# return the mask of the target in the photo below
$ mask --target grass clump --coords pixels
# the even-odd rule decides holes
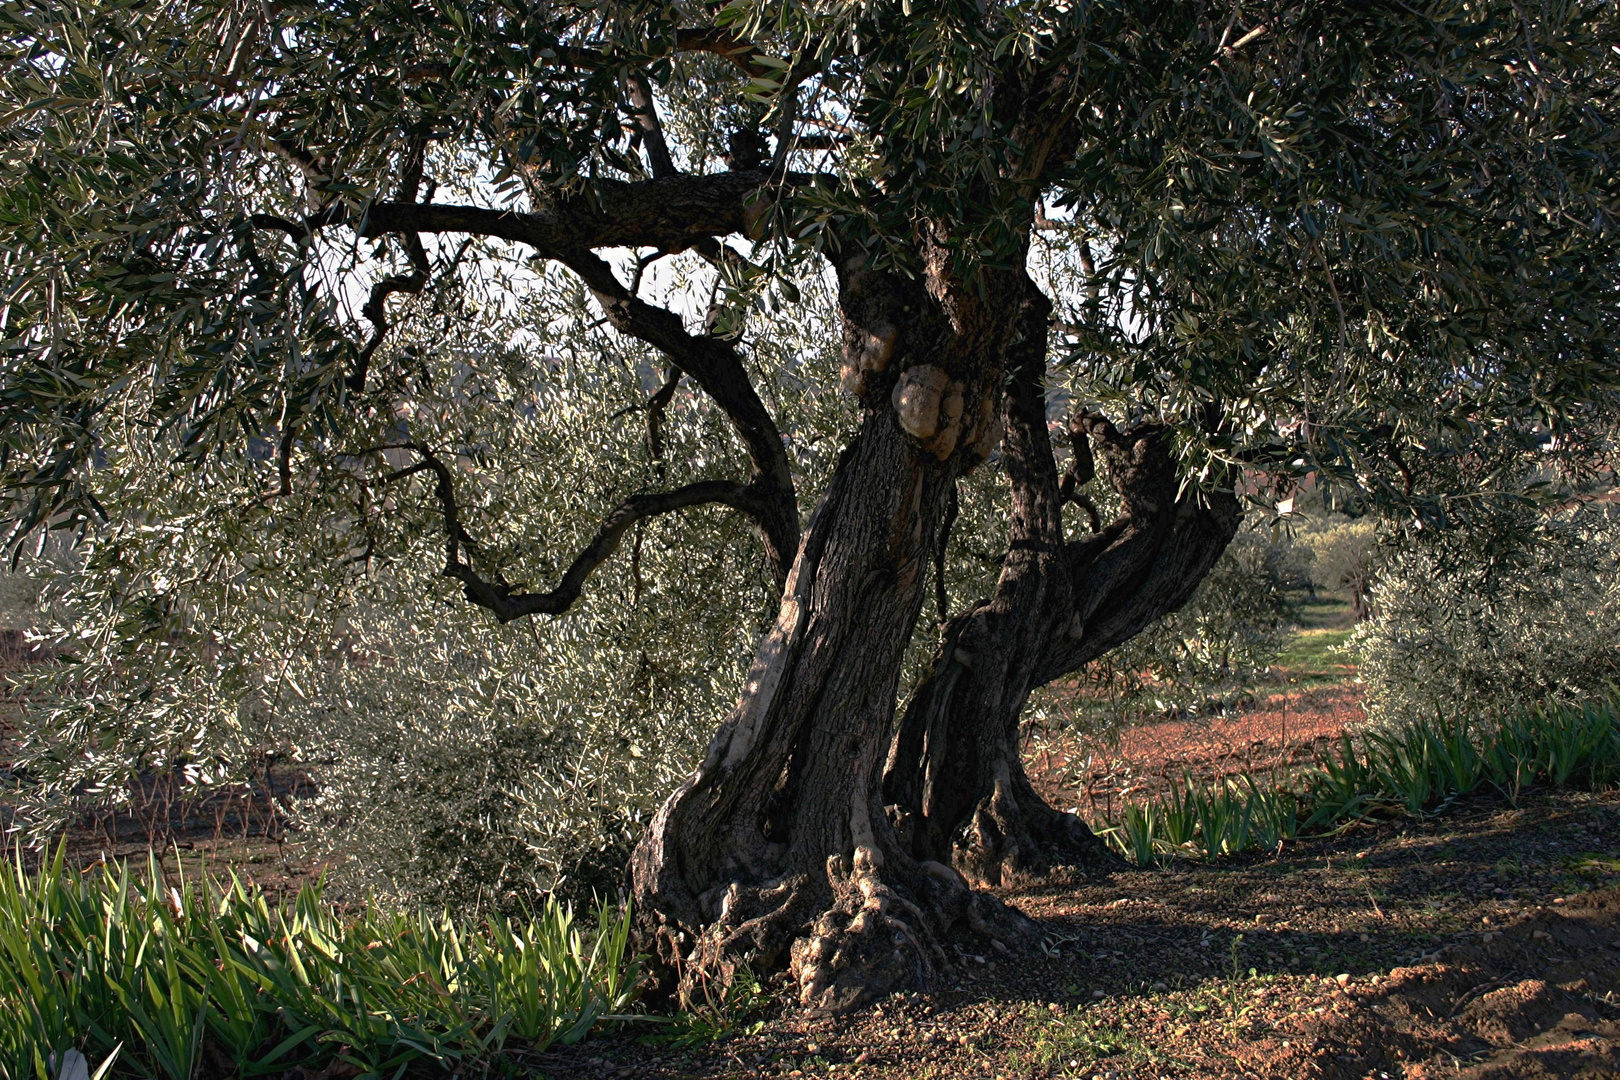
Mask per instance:
[[[643,1043],[687,1048],[723,1041],[736,1033],[755,1034],[764,1026],[758,1016],[769,1003],[769,994],[752,969],[739,963],[726,978],[701,979],[698,991],[687,1003],[687,1007],[670,1019],[668,1027],[643,1038]]]
[[[629,912],[601,904],[594,929],[581,928],[568,908],[550,899],[538,914],[518,921],[494,915],[476,926],[445,916],[366,909],[346,919],[324,901],[320,885],[305,887],[290,904],[272,904],[261,891],[233,878],[229,885],[165,878],[154,859],[140,876],[121,863],[75,872],[59,854],[34,873],[18,862],[0,874],[0,1080],[50,1080],[71,1051],[85,1055],[92,1071],[109,1064],[106,1075],[191,1080],[202,1063],[246,1077],[345,1065],[363,1077],[397,1077],[414,1064],[436,1064],[448,1070],[491,1066],[505,1051],[578,1041],[595,1025],[628,1007],[636,994],[637,968],[628,950]]]
[[[1090,1075],[1098,1061],[1115,1058],[1134,1063],[1154,1060],[1154,1055],[1142,1041],[1116,1026],[1093,1019],[1080,1010],[1066,1015],[1038,1021],[1030,1054],[1031,1061],[1050,1073],[1065,1077]]]
[[[1173,856],[1212,857],[1273,848],[1301,832],[1323,830],[1378,813],[1419,818],[1441,811],[1450,801],[1489,786],[1514,801],[1529,786],[1598,790],[1620,783],[1620,709],[1614,699],[1582,707],[1554,704],[1533,708],[1486,727],[1471,725],[1464,719],[1413,722],[1391,732],[1368,733],[1359,748],[1348,735],[1305,772],[1260,780],[1248,772],[1207,784],[1186,776],[1163,797],[1125,805],[1118,820],[1100,830],[1120,853],[1140,867]]]

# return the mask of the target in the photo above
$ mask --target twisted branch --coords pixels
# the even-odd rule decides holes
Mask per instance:
[[[590,574],[615,553],[625,532],[639,521],[688,507],[716,503],[747,511],[757,495],[748,485],[718,480],[698,481],[670,491],[632,495],[606,516],[592,541],[577,555],[554,590],[538,593],[522,592],[498,574],[490,581],[479,574],[464,555],[479,556],[482,548],[463,526],[450,469],[424,443],[408,442],[368,450],[403,449],[417,454],[423,460],[385,476],[385,483],[430,470],[436,478],[435,491],[445,522],[446,545],[443,575],[461,582],[468,600],[492,612],[502,624],[530,614],[562,614],[574,604]]]

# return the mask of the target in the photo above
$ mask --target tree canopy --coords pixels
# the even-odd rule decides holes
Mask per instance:
[[[721,280],[707,334],[689,334],[633,304],[614,325],[679,352],[747,346],[750,310],[787,306],[829,243],[905,267],[920,219],[952,222],[944,246],[963,271],[1021,263],[1030,220],[1048,219],[1060,316],[1055,359],[1080,369],[1091,393],[1204,433],[1208,402],[1221,402],[1220,450],[1292,454],[1372,486],[1398,484],[1435,439],[1505,415],[1557,426],[1611,382],[1614,37],[1610,5],[1164,4],[898,5],[278,5],[272,13],[226,5],[19,5],[6,14],[7,488],[23,526],[94,511],[81,481],[105,410],[139,403],[185,453],[241,452],[250,439],[299,429],[311,444],[347,429],[353,411],[409,375],[409,356],[388,346],[392,314],[410,296],[509,287],[491,261],[555,260],[607,300],[628,292],[589,251],[626,248],[643,255],[708,248]],[[1050,130],[1015,184],[1005,175],[1038,125]],[[728,256],[706,241],[726,235],[760,238]]]

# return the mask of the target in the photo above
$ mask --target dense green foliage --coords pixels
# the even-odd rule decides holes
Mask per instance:
[[[571,911],[550,900],[537,915],[510,921],[494,915],[478,925],[426,913],[396,914],[370,907],[351,917],[336,913],[318,886],[307,886],[290,903],[275,903],[235,879],[226,885],[166,876],[152,863],[143,876],[105,863],[77,873],[59,858],[31,873],[18,864],[0,874],[0,1076],[10,1080],[52,1080],[67,1051],[75,1049],[95,1065],[111,1059],[109,1076],[192,1080],[204,1060],[248,1077],[344,1065],[367,1077],[396,1076],[413,1063],[434,1063],[448,1071],[486,1065],[506,1047],[542,1049],[554,1041],[577,1042],[598,1023],[625,1010],[636,994],[637,968],[627,949],[629,914],[602,904],[594,930],[577,926]]]
[[[319,801],[299,808],[303,841],[333,863],[337,882],[353,894],[373,891],[432,906],[519,905],[563,880],[579,899],[615,882],[571,880],[579,867],[608,868],[662,797],[692,766],[715,718],[729,705],[771,590],[752,531],[738,514],[718,508],[657,519],[636,530],[567,619],[501,626],[465,602],[439,571],[443,539],[431,490],[406,477],[368,499],[345,483],[352,457],[319,458],[287,497],[265,497],[262,460],[219,458],[192,467],[172,462],[161,438],[126,428],[90,480],[111,521],[69,553],[53,545],[33,569],[46,582],[40,626],[73,662],[24,673],[31,711],[17,750],[26,822],[42,838],[97,800],[120,797],[137,774],[178,769],[197,787],[236,780],[268,750],[320,783]],[[734,457],[703,399],[683,388],[668,404],[660,431],[664,457],[648,460],[643,374],[653,370],[648,354],[589,326],[582,296],[565,293],[524,316],[550,334],[530,349],[509,348],[503,316],[462,328],[458,348],[425,369],[431,387],[412,400],[413,434],[436,445],[498,415],[504,419],[467,457],[457,496],[511,571],[548,579],[596,527],[600,506],[664,475],[672,482],[715,474]],[[821,430],[836,430],[847,409],[834,396],[815,397],[803,381],[796,460],[813,486],[832,453]],[[387,442],[389,418],[379,417],[372,438]]]
[[[1246,773],[1210,784],[1186,778],[1161,797],[1126,805],[1106,834],[1122,854],[1142,866],[1170,856],[1210,857],[1273,848],[1303,832],[1330,829],[1372,815],[1396,815],[1419,819],[1439,811],[1456,799],[1486,788],[1516,800],[1523,790],[1536,786],[1596,791],[1620,785],[1620,704],[1604,701],[1583,706],[1549,705],[1494,720],[1473,720],[1461,713],[1412,721],[1392,731],[1368,733],[1356,741],[1346,734],[1337,747],[1299,774],[1261,778]]]
[[[1170,421],[1184,431],[1193,475],[1211,455],[1263,456],[1277,469],[1319,469],[1381,498],[1455,516],[1458,473],[1485,483],[1515,440],[1538,423],[1573,429],[1613,387],[1616,15],[1612,4],[1203,4],[849,4],[609,5],[293,3],[265,14],[203,0],[183,5],[18,3],[5,9],[3,67],[5,195],[6,363],[4,491],[20,528],[99,516],[86,471],[118,414],[159,425],[182,458],[244,452],[249,438],[297,430],[303,452],[342,442],[367,409],[421,385],[413,351],[378,353],[349,300],[389,273],[427,272],[420,313],[453,311],[456,297],[522,292],[511,245],[430,240],[420,259],[403,243],[361,241],[370,204],[420,194],[519,208],[574,191],[611,201],[619,184],[648,175],[625,86],[643,68],[662,90],[676,167],[711,173],[731,131],[790,124],[777,156],[821,181],[782,193],[754,260],[727,272],[724,326],[757,342],[775,310],[793,308],[831,231],[857,236],[879,261],[907,262],[907,238],[922,217],[958,224],[949,242],[967,274],[1019,252],[1031,202],[1053,205],[1061,342],[1090,398]],[[1020,119],[980,92],[987,84],[1032,85],[1061,76],[1051,114],[1066,126],[1055,156],[1028,185],[993,182]],[[759,73],[678,47],[679,25],[716,26],[755,45]],[[357,390],[361,355],[378,379]],[[849,131],[830,147],[811,133]]]
[[[70,662],[20,672],[30,710],[16,746],[24,823],[43,841],[88,807],[120,800],[141,773],[177,771],[196,789],[243,779],[267,751],[316,778],[319,797],[296,808],[302,844],[332,864],[335,887],[430,906],[517,908],[559,884],[578,900],[616,889],[620,857],[657,804],[693,766],[714,723],[734,698],[758,624],[769,615],[772,587],[747,520],[721,507],[655,519],[636,529],[567,618],[499,625],[465,602],[441,573],[443,536],[431,485],[405,476],[374,493],[348,486],[356,459],[340,453],[313,458],[288,496],[276,494],[273,462],[249,456],[176,464],[161,434],[119,426],[100,467],[86,479],[110,520],[71,550],[54,543],[29,565],[46,586],[35,622]],[[464,512],[511,574],[550,580],[597,526],[601,507],[644,485],[714,476],[736,462],[714,409],[684,385],[663,412],[658,457],[648,452],[647,380],[658,383],[653,356],[597,327],[580,292],[564,290],[513,315],[491,311],[458,324],[456,346],[435,354],[409,412],[414,437],[439,446],[490,423],[493,430],[464,456],[457,492]],[[779,344],[804,377],[777,386],[776,401],[795,416],[794,457],[805,491],[822,484],[850,408],[816,383],[833,361],[820,323],[810,320]],[[376,416],[369,438],[387,443],[395,417]],[[544,327],[537,341],[509,342],[517,324]]]
[[[1506,516],[1490,534],[1469,544],[1435,543],[1396,553],[1378,575],[1373,617],[1359,629],[1354,644],[1367,693],[1367,712],[1375,727],[1394,727],[1438,712],[1498,717],[1548,701],[1571,703],[1612,692],[1620,683],[1620,511],[1598,502],[1543,516],[1521,511]]]
[[[1310,522],[1310,526],[1299,537],[1303,550],[1309,554],[1307,574],[1312,588],[1346,594],[1355,614],[1360,617],[1366,614],[1379,554],[1376,522],[1366,519],[1335,521],[1318,519]]]

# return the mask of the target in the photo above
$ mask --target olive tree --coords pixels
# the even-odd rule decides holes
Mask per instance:
[[[841,1009],[948,968],[952,933],[1018,938],[1020,917],[971,886],[1104,858],[1093,836],[1035,795],[1017,755],[1017,718],[1031,692],[1107,653],[1186,601],[1238,529],[1245,502],[1309,472],[1425,527],[1467,518],[1537,438],[1578,459],[1585,422],[1614,408],[1616,11],[1609,3],[1069,3],[530,3],[20,3],[4,9],[4,488],[15,542],[45,527],[96,528],[95,472],[120,424],[161,440],[207,494],[208,461],[259,460],[266,501],[315,483],[353,494],[320,535],[356,537],[412,499],[437,513],[438,564],[471,603],[501,622],[566,615],[635,530],[661,516],[721,506],[751,521],[779,602],[705,757],[653,817],[628,867],[639,928],[672,991],[746,963],[792,970],[805,1005]],[[728,425],[734,454],[678,484],[654,467],[540,583],[502,528],[499,505],[472,507],[465,475],[488,440],[474,408],[454,438],[412,415],[430,391],[435,337],[409,325],[475,307],[513,312],[525,290],[574,289],[613,333],[658,357],[646,403],[649,459],[663,460],[658,419],[679,387],[692,387]],[[812,511],[804,499],[775,384],[806,377],[770,340],[820,286],[832,291],[840,383],[855,419]],[[953,603],[937,586],[968,476],[989,461],[1007,477],[1004,553],[985,597]],[[901,668],[930,592],[942,619],[928,672],[898,705]]]

